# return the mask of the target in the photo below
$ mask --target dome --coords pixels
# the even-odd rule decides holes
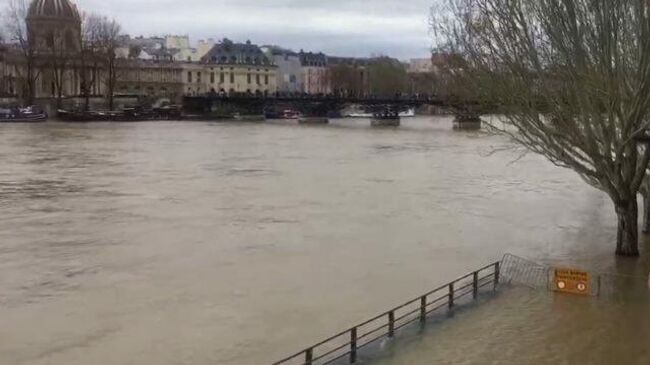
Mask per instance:
[[[50,18],[67,19],[80,20],[80,16],[78,11],[76,5],[72,4],[70,0],[33,0],[29,8],[28,18]]]

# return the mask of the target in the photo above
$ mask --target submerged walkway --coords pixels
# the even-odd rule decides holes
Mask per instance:
[[[650,364],[650,350],[647,346],[650,335],[650,293],[644,277],[594,273],[592,277],[591,293],[584,296],[551,292],[553,279],[552,267],[535,263],[512,255],[506,255],[503,260],[480,269],[352,328],[342,332],[274,364],[278,365],[293,364],[348,364],[355,363],[388,365],[409,364],[417,365],[442,364],[611,364]]]
[[[470,310],[458,312],[455,316],[434,326],[427,327],[420,333],[395,340],[380,353],[367,360],[365,364],[392,365],[404,364],[415,365],[445,364],[464,365],[511,364],[545,365],[571,364],[608,365],[614,364],[637,365],[650,364],[650,351],[648,344],[650,333],[650,298],[640,293],[634,298],[612,297],[600,298],[563,295],[516,285],[501,287],[498,296]]]
[[[459,308],[476,302],[485,294],[495,291],[499,285],[501,262],[495,262],[439,287],[401,305],[324,340],[275,363],[273,365],[301,364],[305,365],[322,364],[342,364],[363,362],[365,357],[370,358],[377,353],[377,348],[383,348],[386,342],[398,337],[403,334],[407,335],[417,328],[425,327],[428,323],[439,320],[441,315],[449,315]],[[419,327],[413,324],[419,322]]]

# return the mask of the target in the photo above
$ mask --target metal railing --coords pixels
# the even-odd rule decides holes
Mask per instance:
[[[461,300],[469,298],[478,299],[480,292],[487,287],[495,291],[500,281],[500,262],[495,262],[426,293],[414,299],[353,327],[328,338],[293,355],[276,362],[272,365],[323,365],[348,359],[349,363],[356,363],[359,350],[383,338],[393,338],[398,330],[418,321],[424,324],[430,314],[444,308],[451,310],[458,305]]]

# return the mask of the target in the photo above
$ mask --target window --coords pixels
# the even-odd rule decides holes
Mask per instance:
[[[220,83],[224,83],[225,81],[225,76],[224,72],[221,72],[220,75]]]
[[[201,81],[201,72],[197,72],[197,82],[200,83]]]
[[[256,74],[256,84],[259,85],[260,85],[260,75],[258,74]]]
[[[191,62],[192,60],[191,61],[191,56],[188,56],[187,58],[187,62]]]
[[[264,78],[265,85],[268,85],[269,83],[269,76],[267,75],[265,75]]]
[[[235,76],[234,71],[230,73],[230,83],[234,83],[235,81]]]
[[[187,76],[187,82],[190,83],[192,82],[192,72],[190,71],[188,71]]]
[[[215,82],[215,74],[216,73],[212,72],[210,74],[210,80],[211,84],[214,84]]]
[[[247,81],[249,85],[251,82],[251,78],[252,78],[250,73],[248,73],[247,76]]]

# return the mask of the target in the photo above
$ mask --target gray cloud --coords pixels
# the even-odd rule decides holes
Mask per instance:
[[[188,34],[194,40],[211,37],[218,39],[225,37],[243,41],[248,39],[259,44],[277,44],[292,48],[326,52],[335,55],[366,56],[373,54],[386,54],[404,59],[412,57],[426,57],[431,41],[428,29],[428,15],[432,0],[230,0],[75,0],[82,11],[101,13],[115,18],[122,24],[125,31],[133,35]]]

